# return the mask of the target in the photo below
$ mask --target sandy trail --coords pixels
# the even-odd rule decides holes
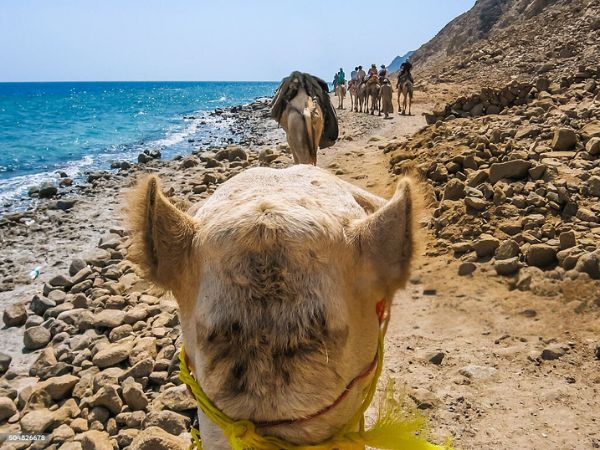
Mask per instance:
[[[418,265],[406,290],[396,296],[386,343],[386,372],[404,386],[411,397],[417,400],[430,420],[431,437],[438,442],[451,435],[457,449],[587,449],[600,447],[600,376],[593,349],[597,339],[597,327],[592,318],[574,313],[569,296],[538,297],[529,292],[509,291],[505,282],[481,274],[465,277],[457,276],[458,263],[448,255],[442,255],[428,247],[427,254]],[[393,192],[397,177],[389,172],[388,156],[381,150],[390,139],[400,139],[417,131],[425,122],[420,113],[432,105],[416,103],[412,117],[395,115],[373,134],[364,132],[365,125],[381,119],[347,111],[340,111],[342,141],[332,149],[326,149],[320,156],[319,165],[337,172],[339,176],[372,192],[387,197]],[[539,361],[541,351],[554,345],[563,345],[567,350],[565,355],[553,361]],[[428,361],[436,352],[444,355],[440,365]]]

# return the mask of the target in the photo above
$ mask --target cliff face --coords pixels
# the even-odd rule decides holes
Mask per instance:
[[[489,84],[503,83],[515,79],[530,79],[532,75],[547,74],[552,78],[559,78],[571,73],[580,66],[597,65],[600,58],[600,3],[596,0],[478,0],[472,9],[450,22],[430,41],[418,49],[411,59],[420,74],[434,81],[439,80],[460,82],[477,80]]]

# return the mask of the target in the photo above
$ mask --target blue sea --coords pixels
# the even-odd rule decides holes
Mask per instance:
[[[272,82],[58,82],[54,83],[0,83],[0,205],[26,197],[28,188],[47,179],[56,179],[56,171],[62,171],[75,178],[90,170],[109,169],[111,161],[122,160],[135,161],[139,153],[145,149],[160,149],[164,159],[191,152],[205,136],[215,136],[224,125],[208,113],[216,109],[250,103],[257,98],[273,95],[278,83]]]

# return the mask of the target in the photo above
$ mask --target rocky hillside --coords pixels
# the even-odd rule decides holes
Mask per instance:
[[[430,226],[436,238],[434,254],[450,254],[462,261],[458,274],[465,276],[477,271],[505,278],[512,288],[531,290],[537,295],[562,296],[575,301],[577,312],[600,307],[597,294],[600,288],[600,234],[600,71],[583,68],[560,85],[541,78],[530,84],[514,82],[499,90],[484,89],[481,93],[456,99],[429,118],[433,124],[416,134],[408,142],[388,144],[392,171],[397,174],[416,170],[429,180],[435,207]]]
[[[471,10],[450,22],[429,42],[417,50],[412,58],[417,67],[417,73],[429,81],[471,82],[476,81],[480,85],[499,85],[515,79],[530,81],[533,75],[546,74],[552,79],[556,80],[575,71],[582,65],[588,66],[597,64],[600,56],[600,3],[595,0],[478,0]]]

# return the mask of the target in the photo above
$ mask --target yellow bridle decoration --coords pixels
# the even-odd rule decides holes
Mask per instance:
[[[385,324],[381,324],[380,328],[377,353],[377,365],[373,377],[361,406],[346,426],[327,441],[314,445],[296,445],[273,436],[264,436],[257,433],[254,423],[247,420],[234,420],[221,411],[208,397],[190,372],[186,362],[183,345],[180,352],[180,379],[189,386],[200,408],[207,417],[221,428],[233,450],[364,450],[365,446],[385,450],[452,450],[449,441],[443,446],[432,444],[418,434],[425,429],[425,419],[413,409],[408,409],[401,400],[397,399],[394,390],[394,382],[390,379],[380,399],[376,421],[369,430],[364,430],[364,414],[373,400],[383,364]],[[190,449],[202,450],[202,445],[199,430],[192,427],[191,434],[194,442],[190,445]]]

